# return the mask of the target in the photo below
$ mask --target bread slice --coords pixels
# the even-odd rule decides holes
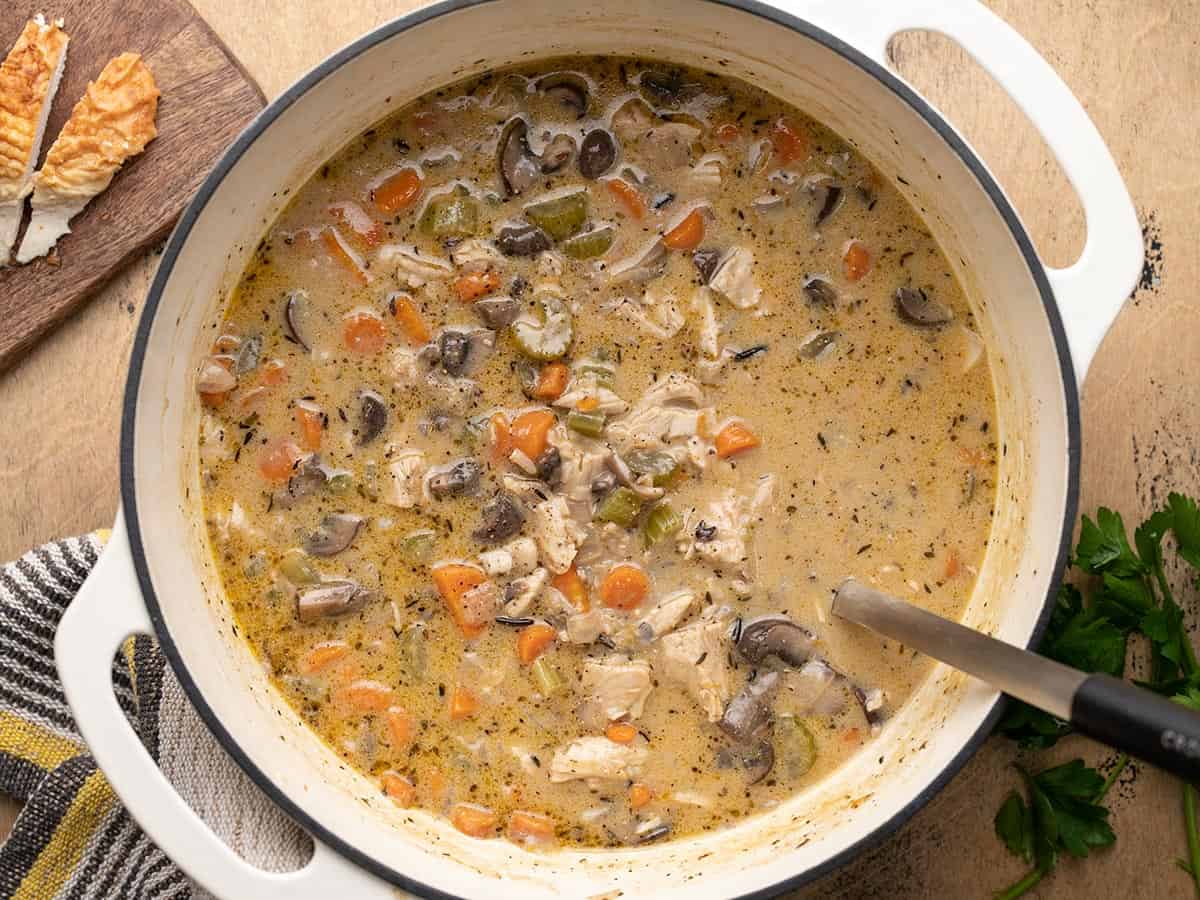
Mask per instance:
[[[110,61],[74,108],[68,121],[48,152],[44,166],[35,176],[31,220],[17,255],[17,262],[26,263],[49,252],[61,236],[69,231],[69,221],[110,184],[115,174],[128,159],[140,153],[157,134],[155,123],[159,93],[153,75],[137,53],[125,53]]]
[[[62,30],[61,21],[49,24],[41,14],[27,23],[7,57],[0,65],[0,266],[6,265],[21,222],[25,199],[33,189],[33,174],[40,151],[48,116],[65,66],[69,36]]]

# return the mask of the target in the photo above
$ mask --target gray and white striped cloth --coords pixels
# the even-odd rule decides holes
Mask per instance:
[[[20,900],[182,898],[206,896],[155,846],[125,812],[82,742],[58,681],[53,652],[54,632],[62,615],[97,559],[106,533],[45,544],[0,570],[0,791],[25,804],[0,852],[0,896]],[[175,788],[228,845],[249,861],[266,870],[285,871],[300,867],[312,851],[308,837],[270,802],[224,752],[199,719],[151,638],[130,639],[114,660],[112,676],[118,700],[141,739]]]

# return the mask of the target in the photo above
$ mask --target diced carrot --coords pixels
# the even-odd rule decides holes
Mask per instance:
[[[446,798],[448,790],[448,782],[444,773],[438,768],[433,768],[429,772],[423,784],[427,786],[430,798],[441,804]]]
[[[352,682],[341,691],[341,699],[355,711],[365,713],[376,713],[381,712],[391,704],[394,698],[394,693],[391,688],[378,681],[371,679],[359,679]]]
[[[521,811],[514,811],[509,817],[506,828],[506,835],[510,841],[520,844],[545,844],[554,841],[556,827],[553,819],[543,815]]]
[[[454,281],[454,288],[459,299],[464,302],[470,302],[497,291],[501,288],[503,281],[499,273],[491,270],[481,272],[467,272]]]
[[[511,427],[511,435],[513,447],[520,450],[531,460],[536,460],[548,445],[548,434],[556,421],[555,415],[550,410],[533,410],[522,414],[513,421]]]
[[[626,210],[634,220],[641,221],[646,216],[646,203],[640,192],[635,188],[622,179],[611,179],[606,182],[609,191]]]
[[[557,631],[552,626],[541,623],[536,623],[521,629],[518,634],[517,643],[517,653],[521,663],[528,665],[533,663],[557,637]]]
[[[605,734],[608,739],[616,743],[623,744],[629,744],[637,737],[637,730],[632,724],[621,722],[612,722],[606,727]]]
[[[292,475],[296,464],[304,455],[299,445],[291,438],[278,437],[271,440],[258,451],[258,468],[263,477],[272,481],[285,481]]]
[[[370,247],[376,246],[382,242],[385,236],[385,231],[383,225],[374,219],[356,203],[350,202],[332,204],[329,209],[334,218],[341,224],[347,226],[363,245]]]
[[[330,225],[321,230],[321,239],[327,251],[360,284],[366,284],[369,280],[361,261],[358,257],[348,246],[338,230]]]
[[[943,574],[943,579],[948,580],[955,577],[960,572],[960,560],[957,548],[952,547],[948,553]]]
[[[422,110],[413,114],[411,118],[411,122],[414,128],[421,134],[426,137],[432,136],[441,125],[441,116],[436,110]]]
[[[469,596],[473,590],[490,583],[482,571],[471,566],[456,564],[446,564],[433,569],[432,574],[436,587],[450,611],[454,620],[464,635],[469,639],[477,637],[483,632],[489,619],[480,615],[480,611],[472,601],[480,598]]]
[[[261,384],[269,386],[278,386],[287,382],[287,364],[283,360],[273,359],[263,365],[261,372]]]
[[[551,578],[551,585],[563,594],[576,610],[580,612],[588,612],[590,608],[590,600],[587,585],[579,574],[575,565],[573,563],[568,570]]]
[[[705,231],[705,217],[702,209],[698,208],[692,210],[681,222],[663,236],[663,242],[668,248],[678,250],[691,250],[697,247],[703,239]]]
[[[507,459],[512,451],[512,436],[507,418],[501,413],[495,413],[489,421],[490,453],[493,462],[499,462]]]
[[[403,706],[394,705],[387,708],[386,717],[389,733],[393,745],[397,748],[407,747],[412,737],[413,729],[413,719]]]
[[[544,365],[540,369],[537,382],[532,392],[533,396],[538,399],[549,401],[557,400],[566,389],[569,377],[569,371],[566,365],[560,362],[552,362]]]
[[[416,345],[428,343],[431,338],[431,332],[411,296],[407,294],[397,293],[392,296],[389,301],[389,307],[410,342]]]
[[[580,399],[577,405],[577,410],[584,412],[591,412],[599,407],[599,397],[589,395]]]
[[[761,446],[761,441],[745,424],[738,422],[731,422],[718,433],[715,439],[715,446],[718,458],[724,459],[734,455]]]
[[[640,567],[628,564],[621,564],[611,569],[602,582],[600,588],[601,597],[605,606],[626,611],[633,610],[643,603],[649,591],[649,579]]]
[[[491,837],[498,823],[498,817],[495,812],[485,807],[474,804],[460,803],[454,805],[450,812],[450,820],[457,829],[467,835],[478,838]]]
[[[295,418],[301,434],[301,442],[305,450],[316,451],[320,449],[324,424],[324,414],[316,405],[306,401],[298,401],[295,410]]]
[[[629,788],[629,799],[630,807],[635,810],[643,808],[653,800],[653,794],[650,788],[644,783],[636,782]]]
[[[978,467],[986,466],[988,462],[988,452],[982,447],[968,447],[960,445],[958,449],[958,453],[963,462],[971,466]]]
[[[306,675],[315,673],[325,669],[345,656],[350,650],[350,646],[345,640],[330,640],[315,644],[302,659],[297,667],[299,672]]]
[[[386,329],[381,319],[371,313],[355,313],[345,317],[343,329],[343,338],[345,346],[353,352],[365,354],[375,354],[384,348],[387,336]]]
[[[406,808],[412,806],[416,799],[416,788],[409,779],[398,773],[391,770],[387,770],[381,774],[380,779],[384,791],[398,806]]]
[[[843,258],[843,269],[845,278],[852,282],[856,282],[865,276],[870,270],[872,263],[871,256],[865,245],[861,241],[851,240],[846,247]]]
[[[715,136],[720,143],[726,144],[731,143],[740,138],[741,134],[740,128],[734,122],[729,122],[718,125],[714,132]]]
[[[770,137],[775,153],[781,162],[786,163],[807,157],[809,148],[807,138],[784,119],[780,118],[775,121],[772,126]]]
[[[473,715],[479,708],[479,699],[475,693],[466,687],[459,685],[453,688],[450,694],[448,709],[449,716],[452,721],[459,721]]]
[[[371,191],[371,200],[381,212],[391,215],[412,206],[420,195],[422,188],[422,180],[413,168],[406,168],[384,180]]]
[[[851,728],[842,734],[844,743],[851,744],[858,743],[861,739],[861,731],[857,728]]]
[[[240,413],[246,413],[259,407],[268,399],[270,392],[266,387],[259,385],[259,386],[251,388],[239,394],[237,401],[237,406]]]

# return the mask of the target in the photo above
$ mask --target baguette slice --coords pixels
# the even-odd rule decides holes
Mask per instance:
[[[125,53],[110,61],[74,108],[68,121],[48,152],[44,166],[35,176],[31,220],[17,255],[17,262],[26,263],[49,252],[61,236],[69,231],[69,221],[95,197],[107,188],[118,170],[128,159],[141,153],[157,133],[155,123],[159,93],[153,75],[137,53]]]
[[[21,222],[25,199],[33,189],[33,173],[39,154],[49,113],[65,66],[69,36],[61,29],[61,22],[48,23],[41,14],[27,23],[7,57],[0,65],[0,266],[6,265]]]

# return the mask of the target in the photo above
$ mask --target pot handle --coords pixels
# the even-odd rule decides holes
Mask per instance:
[[[1119,171],[1100,134],[1077,99],[1055,71],[1019,33],[977,0],[820,0],[803,14],[887,66],[887,43],[900,31],[919,29],[938,31],[956,41],[1000,84],[1041,133],[1080,198],[1087,226],[1086,242],[1078,261],[1063,269],[1045,267],[1060,310],[1078,383],[1082,382],[1093,356],[1135,285],[1143,264],[1143,243],[1137,215]],[[787,0],[775,0],[788,9]]]
[[[218,897],[270,900],[326,900],[331,896],[394,897],[393,890],[315,839],[313,858],[300,870],[285,873],[265,872],[249,864],[218,838],[173,788],[138,737],[117,702],[110,675],[113,658],[125,639],[132,634],[153,634],[152,625],[141,598],[122,515],[119,511],[111,536],[99,560],[60,621],[55,638],[55,655],[59,676],[78,727],[95,760],[128,811],[147,834],[188,875]]]

